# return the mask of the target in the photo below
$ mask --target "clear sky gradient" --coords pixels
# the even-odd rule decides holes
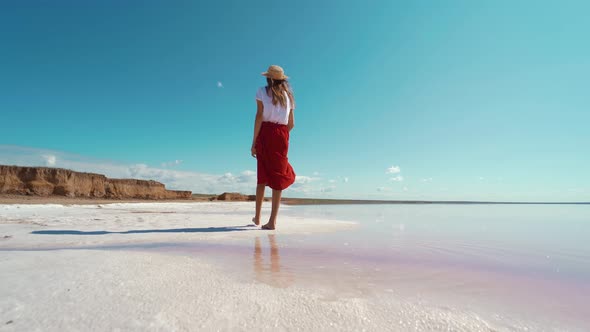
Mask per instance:
[[[260,74],[271,64],[280,64],[292,78],[297,103],[296,126],[291,135],[290,159],[299,177],[286,196],[404,199],[590,201],[590,22],[588,1],[81,1],[50,1],[0,1],[0,163],[68,167],[84,171],[100,171],[112,176],[150,178],[165,182],[169,187],[204,192],[238,191],[254,193],[255,161],[250,155],[256,89],[265,83]]]

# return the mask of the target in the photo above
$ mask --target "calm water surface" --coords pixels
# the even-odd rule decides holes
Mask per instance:
[[[302,286],[328,290],[327,297],[367,297],[392,295],[440,305],[444,305],[538,321],[559,322],[574,330],[590,330],[590,250],[590,205],[340,205],[336,206],[300,206],[287,208],[281,213],[298,218],[322,218],[352,221],[359,224],[354,229],[340,232],[297,235],[281,235],[280,229],[274,234],[261,231],[254,239],[235,240],[225,244],[183,244],[161,247],[156,250],[207,257],[234,275],[248,281],[252,278],[276,287]]]

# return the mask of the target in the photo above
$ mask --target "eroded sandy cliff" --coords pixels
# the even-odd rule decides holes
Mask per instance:
[[[106,198],[121,199],[190,199],[192,194],[190,191],[179,191],[167,190],[163,184],[155,181],[130,179],[112,179],[100,174],[75,172],[71,170],[56,168],[8,166],[0,165],[0,194],[12,194],[46,196],[55,195],[73,197]]]

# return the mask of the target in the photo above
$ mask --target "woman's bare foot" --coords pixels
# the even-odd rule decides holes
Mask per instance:
[[[272,225],[269,223],[266,224],[261,227],[264,230],[275,230],[275,225]]]
[[[259,226],[260,224],[260,220],[255,217],[254,218],[253,216],[252,221],[256,226]]]

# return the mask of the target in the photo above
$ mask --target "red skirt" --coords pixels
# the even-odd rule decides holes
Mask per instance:
[[[255,144],[257,159],[257,183],[266,185],[275,190],[283,190],[293,184],[296,176],[292,167],[288,162],[289,132],[288,127],[284,125],[267,122],[262,122],[261,128]]]

